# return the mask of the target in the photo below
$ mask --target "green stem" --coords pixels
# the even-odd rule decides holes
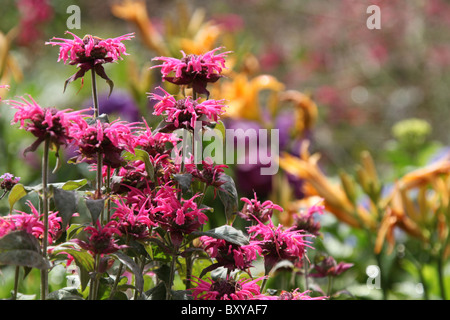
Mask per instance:
[[[111,193],[110,187],[111,185],[111,166],[109,165],[108,164],[107,169],[106,188],[108,193],[107,208],[107,218],[109,222],[111,215],[111,197],[110,199]]]
[[[95,254],[94,261],[94,276],[92,280],[91,278],[91,283],[89,295],[91,301],[97,299],[98,294],[99,280],[99,276],[98,278],[99,273],[100,263],[100,254]]]
[[[185,260],[186,260],[186,281],[185,279],[186,290],[189,290],[191,287],[191,282],[192,270],[193,264],[192,253],[191,253],[189,254],[188,254]]]
[[[328,280],[327,295],[329,299],[331,299],[331,295],[333,283],[333,276],[328,276]]]
[[[123,268],[123,263],[120,263],[118,271],[112,288],[111,290],[109,300],[113,299],[114,296],[117,289],[118,284],[120,280],[120,275],[122,274]]]
[[[170,269],[169,282],[166,287],[166,300],[171,300],[172,296],[172,295],[171,291],[174,279],[175,270],[176,262],[176,257],[175,253],[172,257],[171,266],[170,264]]]
[[[309,290],[309,279],[308,266],[309,266],[307,257],[304,254],[303,259],[304,270],[305,286],[305,290]]]
[[[97,163],[96,186],[96,199],[100,199],[101,198],[102,178],[102,173],[103,163],[102,165],[103,156],[101,152],[98,152],[97,157]],[[94,118],[96,121],[99,116],[99,109],[97,89],[96,82],[96,76],[94,71],[92,68],[91,72],[92,86],[92,93],[94,112]],[[102,210],[101,218],[101,222],[103,222],[103,212]]]
[[[96,82],[96,77],[94,69],[91,69],[92,88],[93,103],[94,109],[94,117],[96,120],[99,116],[99,109],[98,98]]]
[[[381,260],[381,253],[379,254],[375,254],[376,259],[379,270],[379,274],[381,287],[382,292],[383,300],[387,300],[388,294],[386,284],[384,271],[384,267]]]
[[[440,292],[441,296],[443,300],[446,300],[446,292],[444,280],[443,267],[443,260],[441,256],[438,258],[437,264],[439,265],[437,267]]]
[[[42,165],[42,183],[43,205],[44,231],[42,243],[42,254],[45,260],[47,260],[48,234],[48,179],[48,163],[50,143],[50,137],[46,137],[44,144],[44,151]],[[45,300],[48,292],[48,269],[41,269],[41,300]]]
[[[12,299],[15,300],[17,299],[18,289],[19,278],[20,266],[16,266],[15,269],[15,275],[14,286],[14,290]]]
[[[268,271],[265,275],[265,276],[261,285],[261,293],[264,293],[265,292],[265,288],[267,283],[269,273]]]

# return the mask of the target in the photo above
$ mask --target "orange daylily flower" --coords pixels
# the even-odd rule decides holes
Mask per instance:
[[[341,186],[332,183],[323,173],[317,165],[320,155],[318,154],[309,155],[307,149],[309,144],[305,143],[302,147],[300,159],[285,152],[279,160],[280,166],[286,171],[302,179],[311,186],[315,193],[317,195],[324,199],[324,205],[327,210],[335,215],[340,220],[354,227],[361,228],[361,221],[369,228],[374,228],[375,224],[373,219],[367,211],[354,205],[347,197]]]
[[[156,52],[159,55],[168,55],[168,49],[165,44],[161,35],[156,29],[148,15],[145,1],[141,0],[124,0],[118,3],[114,3],[111,7],[111,11],[116,17],[133,23],[137,26],[139,30],[145,45]]]
[[[232,76],[232,81],[223,81],[215,90],[220,91],[220,96],[227,100],[228,104],[228,108],[225,116],[230,118],[262,121],[261,106],[259,95],[263,90],[270,90],[272,93],[272,101],[278,101],[278,94],[284,89],[284,85],[274,77],[269,75],[260,75],[253,78],[249,79],[247,75],[243,73],[239,73]]]
[[[279,99],[283,102],[291,102],[294,104],[295,110],[296,123],[295,127],[297,132],[301,133],[306,130],[311,129],[315,125],[318,115],[318,109],[316,103],[312,100],[310,96],[295,90],[289,90],[282,93]]]

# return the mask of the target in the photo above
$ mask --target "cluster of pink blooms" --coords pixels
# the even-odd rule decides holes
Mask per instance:
[[[227,165],[215,164],[208,158],[199,165],[193,163],[177,164],[171,156],[171,152],[180,140],[172,131],[178,128],[193,130],[197,121],[202,121],[202,125],[219,120],[225,109],[225,101],[193,99],[189,97],[178,99],[161,88],[163,95],[151,94],[150,98],[158,101],[154,108],[154,115],[163,117],[164,122],[172,125],[164,130],[153,129],[146,123],[130,123],[119,119],[109,122],[99,117],[94,119],[87,109],[78,111],[42,108],[33,98],[7,101],[16,110],[12,124],[19,123],[21,128],[31,132],[37,139],[26,151],[34,151],[44,141],[49,141],[53,147],[73,145],[78,150],[73,163],[85,162],[95,166],[101,157],[100,177],[111,183],[96,200],[110,200],[110,214],[107,220],[97,219],[84,229],[85,237],[70,241],[95,256],[104,257],[119,250],[129,250],[129,241],[150,241],[161,246],[164,252],[181,255],[180,250],[186,246],[189,236],[204,228],[209,221],[208,214],[209,208],[203,205],[204,193],[208,187],[221,192]],[[196,299],[273,299],[265,294],[258,284],[263,278],[237,279],[230,274],[234,271],[243,271],[250,275],[250,269],[259,257],[263,258],[267,276],[278,261],[287,260],[297,263],[301,261],[310,245],[306,238],[313,235],[294,228],[275,227],[272,221],[273,210],[284,211],[281,207],[270,201],[259,202],[255,192],[254,199],[241,198],[244,205],[238,216],[253,223],[247,230],[247,242],[243,243],[226,238],[201,236],[196,249],[203,250],[215,261],[206,271],[222,267],[228,270],[227,279],[210,280],[192,277],[188,280],[198,285],[192,289],[192,296]],[[93,68],[99,74],[102,63],[118,61],[127,52],[121,41],[132,38],[131,34],[116,38],[103,40],[92,36],[86,36],[82,39],[71,33],[73,40],[55,38],[49,44],[61,46],[59,59],[81,68],[72,80],[83,76],[86,71]],[[225,53],[215,54],[218,48],[203,55],[183,55],[182,59],[159,57],[154,59],[165,61],[161,66],[163,79],[181,85],[191,86],[195,94],[206,94],[206,84],[218,80],[225,65]],[[41,216],[29,201],[32,214],[21,213],[0,219],[0,237],[14,230],[24,230],[41,239],[44,231]],[[56,212],[49,215],[49,241],[50,245],[60,234],[61,219]],[[204,185],[204,192],[184,192],[181,184],[175,178],[176,174]],[[277,297],[281,299],[306,299],[310,296],[297,290]],[[12,180],[13,176],[5,176],[1,178]],[[320,210],[315,207],[309,214]],[[174,71],[174,78],[168,75]]]
[[[70,134],[70,127],[74,124],[78,124],[83,120],[82,115],[86,110],[77,111],[67,110],[58,110],[55,108],[42,108],[30,95],[28,100],[24,97],[19,100],[10,100],[6,102],[17,110],[11,124],[20,123],[20,128],[21,128],[32,133],[37,139],[32,145],[25,150],[25,152],[31,151],[35,151],[39,145],[47,139],[49,139],[50,144],[58,149],[60,145],[67,146],[71,142],[73,138]]]
[[[16,210],[17,214],[11,214],[0,218],[0,238],[7,234],[14,231],[24,231],[34,236],[38,239],[42,239],[44,236],[44,224],[42,220],[42,216],[30,201],[26,201],[32,213],[28,213]],[[50,212],[48,219],[48,243],[51,244],[60,235],[62,218],[58,216],[58,212]]]
[[[125,46],[121,41],[133,39],[134,34],[130,33],[114,38],[103,39],[91,35],[87,35],[81,38],[70,32],[65,32],[73,36],[73,39],[57,38],[52,38],[47,44],[54,46],[60,46],[60,52],[58,58],[58,62],[62,60],[65,63],[76,66],[79,70],[73,75],[66,80],[65,87],[69,83],[81,78],[82,79],[87,71],[91,70],[104,79],[112,86],[112,82],[106,74],[103,64],[115,62],[122,59],[122,55],[127,55]]]
[[[224,52],[217,54],[215,53],[223,48],[216,48],[202,55],[195,55],[193,54],[187,55],[182,51],[182,58],[178,59],[171,57],[157,57],[152,60],[163,61],[163,64],[152,67],[153,68],[161,68],[161,72],[164,80],[179,85],[187,85],[192,87],[198,94],[207,94],[209,97],[209,92],[206,88],[208,83],[213,83],[220,79],[223,75],[221,74],[223,69],[226,68],[225,63],[225,57],[229,52]]]
[[[199,99],[194,100],[190,97],[188,97],[178,100],[173,96],[168,93],[162,88],[157,89],[164,91],[164,96],[160,95],[154,93],[150,94],[150,98],[158,101],[154,107],[155,111],[154,112],[155,115],[163,115],[167,118],[166,122],[173,123],[174,128],[184,128],[193,130],[197,121],[207,122],[213,121],[217,122],[219,118],[225,111],[225,101],[223,100],[218,101],[209,99],[199,103]]]

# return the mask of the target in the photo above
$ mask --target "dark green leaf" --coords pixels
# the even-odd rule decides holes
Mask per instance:
[[[86,199],[86,205],[91,215],[92,221],[95,224],[98,219],[100,215],[103,211],[105,207],[105,203],[104,199]]]
[[[135,286],[137,290],[141,293],[143,292],[144,281],[142,273],[140,268],[139,267],[130,257],[119,251],[115,252],[115,253],[111,254],[111,256],[115,256],[119,261],[128,267],[135,276]]]
[[[147,295],[147,300],[165,300],[166,298],[166,289],[165,284],[163,281],[156,286],[145,292],[146,297]]]
[[[53,248],[52,253],[56,255],[59,254],[65,254],[63,253],[69,254],[73,256],[78,266],[85,268],[89,272],[94,272],[94,259],[90,253],[78,247],[78,245],[74,243],[67,242]]]
[[[75,288],[63,288],[56,291],[51,292],[47,297],[47,300],[84,300],[83,298]]]
[[[238,210],[238,206],[239,200],[238,195],[234,181],[231,177],[225,174],[222,174],[219,179],[219,181],[223,182],[218,190],[219,197],[224,206],[224,209],[226,217],[227,224],[231,225],[235,218]]]
[[[62,225],[61,230],[65,230],[67,225],[69,224],[71,217],[72,219],[73,214],[77,212],[78,200],[77,193],[74,191],[67,191],[60,188],[55,188],[53,191],[53,197],[55,204],[56,209],[59,213],[59,215],[62,219]]]
[[[0,251],[15,250],[30,250],[35,252],[40,253],[40,245],[38,240],[34,236],[30,234],[25,231],[15,231],[7,234],[0,239]]]
[[[184,173],[186,174],[174,174],[174,178],[178,183],[179,187],[180,187],[182,192],[185,193],[189,191],[191,187],[192,179],[192,174],[188,173]]]
[[[0,252],[0,265],[5,265],[26,266],[32,268],[43,269],[47,269],[51,266],[46,259],[40,254],[35,251],[22,249],[20,250],[9,250]]]
[[[223,226],[206,231],[196,231],[191,233],[192,236],[198,237],[203,236],[207,236],[218,239],[222,239],[234,244],[239,245],[248,245],[249,243],[248,237],[244,235],[242,231],[234,228],[234,227],[227,225],[223,225]]]

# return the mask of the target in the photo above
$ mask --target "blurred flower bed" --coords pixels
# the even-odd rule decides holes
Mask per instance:
[[[154,116],[156,102],[148,98],[148,94],[162,94],[156,86],[175,94],[178,84],[163,80],[153,58],[165,56],[182,59],[184,55],[200,55],[220,47],[228,53],[222,79],[208,85],[208,95],[226,101],[227,107],[222,117],[222,129],[279,129],[280,169],[275,175],[261,175],[262,162],[229,165],[226,171],[234,180],[241,201],[233,225],[237,230],[248,227],[248,217],[257,213],[271,215],[276,224],[268,224],[274,234],[278,224],[314,235],[307,259],[295,262],[288,257],[268,267],[271,277],[263,286],[275,292],[297,297],[311,289],[314,297],[326,296],[331,299],[448,299],[450,288],[449,240],[450,214],[450,151],[447,130],[450,113],[447,105],[449,100],[450,36],[446,31],[450,23],[450,4],[443,0],[407,2],[370,1],[381,8],[381,30],[369,30],[366,26],[368,3],[353,0],[297,2],[291,1],[160,1],[123,0],[107,2],[77,1],[81,11],[81,30],[70,30],[77,35],[94,34],[107,38],[135,32],[135,39],[126,42],[128,55],[124,62],[108,64],[108,76],[98,81],[99,104],[111,120],[119,118],[132,123],[145,119],[150,127],[157,127],[160,119]],[[4,101],[28,93],[41,104],[81,110],[92,106],[89,76],[82,83],[75,79],[65,88],[65,81],[73,75],[74,69],[57,62],[56,49],[44,44],[53,37],[64,37],[70,1],[6,0],[0,21],[0,86],[0,96]],[[30,192],[22,201],[7,199],[13,185],[19,183],[30,186],[41,184],[41,149],[23,154],[33,142],[32,136],[10,125],[15,111],[3,102],[0,123],[0,170],[4,195],[0,205],[0,216],[6,216],[12,208],[22,211],[30,210],[26,198],[34,200],[39,196]],[[67,148],[49,156],[49,168],[59,167],[50,177],[52,183],[85,178],[95,180],[95,173],[86,165],[66,165],[76,154],[74,149]],[[207,223],[212,227],[228,224],[230,218],[215,194],[209,190],[204,203],[215,211]],[[6,266],[0,269],[0,299],[10,298],[14,285],[14,268]],[[19,291],[26,297],[39,291],[39,273],[33,270],[23,280]],[[65,268],[49,278],[52,290],[64,288],[72,275]],[[242,156],[246,159],[260,151],[254,143]],[[197,289],[210,290],[215,285],[199,279]],[[221,244],[205,242],[206,248],[220,248]],[[174,287],[184,288],[184,282],[175,279]],[[113,91],[105,80],[114,79]],[[254,284],[241,282],[250,291]],[[256,225],[252,232],[264,234]],[[217,263],[225,267],[216,251]]]

